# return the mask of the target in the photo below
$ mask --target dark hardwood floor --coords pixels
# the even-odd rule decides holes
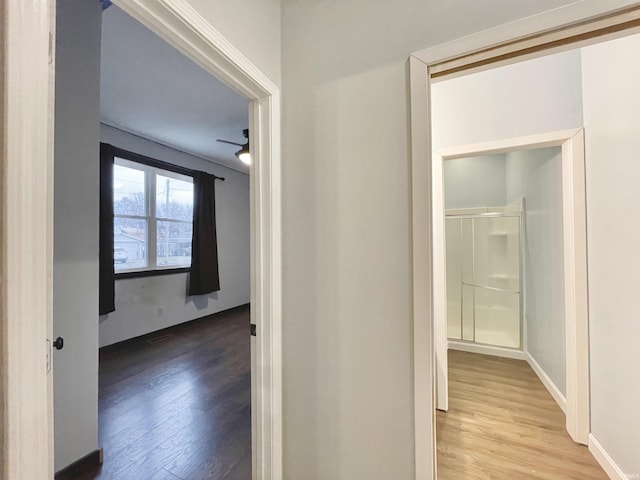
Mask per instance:
[[[99,384],[99,440],[104,452],[104,464],[100,467],[77,480],[198,480],[203,479],[246,480],[251,478],[251,424],[249,307],[247,306],[181,325],[101,350]]]

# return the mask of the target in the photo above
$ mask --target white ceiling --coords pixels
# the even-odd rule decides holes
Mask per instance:
[[[102,30],[100,105],[101,122],[198,156],[248,174],[248,168],[234,156],[239,147],[216,142],[217,137],[244,144],[242,130],[248,127],[248,100],[234,92],[164,41],[114,5],[103,11]]]

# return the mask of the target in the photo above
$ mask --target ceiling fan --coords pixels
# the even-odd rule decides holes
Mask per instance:
[[[243,135],[246,139],[246,143],[243,144],[227,140],[221,139],[217,139],[218,142],[230,144],[235,145],[241,147],[235,154],[239,160],[248,165],[251,163],[251,160],[249,148],[249,132],[248,128],[243,130]]]

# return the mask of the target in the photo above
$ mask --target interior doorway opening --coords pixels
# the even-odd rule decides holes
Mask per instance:
[[[432,151],[441,145],[434,145],[431,133],[433,99],[431,88],[435,81],[450,78],[464,79],[469,73],[487,71],[497,67],[520,64],[523,60],[544,58],[551,53],[570,51],[574,47],[589,46],[589,61],[585,66],[589,75],[583,79],[582,86],[588,87],[585,98],[598,108],[585,113],[584,121],[594,130],[601,129],[600,118],[594,117],[593,112],[603,113],[600,103],[605,94],[595,88],[594,80],[600,78],[596,66],[598,62],[610,65],[616,63],[600,53],[612,51],[606,45],[607,41],[635,33],[640,12],[636,5],[626,5],[626,9],[615,10],[595,4],[566,6],[561,12],[550,12],[453,42],[417,52],[410,58],[413,234],[414,338],[415,419],[416,470],[418,478],[435,478],[437,473],[435,442],[435,392],[437,336],[435,329],[435,305],[438,295],[437,290],[423,289],[426,284],[438,289],[437,280],[433,275],[438,259],[433,231],[436,227],[427,213],[432,211],[434,202],[433,179],[435,168]],[[622,471],[591,431],[581,431],[580,436],[588,439],[589,450],[612,478],[623,477]],[[582,126],[582,118],[565,125],[557,124],[558,116],[547,116],[544,128],[529,129],[524,132],[510,132],[513,137],[557,128],[558,130]],[[509,122],[518,117],[519,102],[538,101],[540,96],[531,95],[517,97],[520,101],[501,105],[503,112],[515,107],[513,115],[503,116]],[[587,361],[577,363],[578,369],[588,364],[589,344],[575,345],[578,356]],[[494,138],[505,138],[508,134],[444,143],[444,145],[463,145]],[[582,287],[570,294],[586,307],[586,282]],[[598,386],[589,390],[589,382],[595,375],[583,375],[587,380],[581,395],[588,396],[598,392]],[[611,76],[616,91],[629,91],[623,79]],[[482,102],[483,96],[459,96],[460,103]],[[586,138],[589,145],[609,144],[605,138],[591,136]],[[455,108],[451,108],[450,120],[463,124],[470,119],[455,115]],[[479,114],[473,119],[490,128],[495,124]],[[571,393],[573,386],[567,383],[567,402],[578,397]],[[627,465],[633,465],[624,449],[618,449],[619,458],[627,458]],[[584,224],[574,223],[570,226],[572,233],[584,229]],[[626,112],[623,101],[611,94],[621,111]],[[577,87],[564,92],[582,94],[579,79]],[[590,169],[599,171],[603,168],[593,159]],[[595,412],[575,410],[584,419]],[[578,313],[579,318],[587,318],[586,308]],[[623,420],[616,425],[618,430],[626,430]],[[570,422],[577,426],[567,413],[567,427],[570,432]],[[570,275],[582,276],[586,281],[586,274],[573,271]],[[433,377],[421,375],[430,371],[435,372]],[[520,84],[534,86],[523,78]],[[505,88],[506,84],[495,83],[496,88]],[[589,251],[589,260],[598,256]],[[599,184],[590,176],[590,184]],[[526,115],[525,119],[532,120],[535,116]],[[424,405],[430,406],[425,413]],[[610,441],[609,448],[615,448]]]
[[[279,141],[279,91],[272,83],[191,9],[181,10],[179,4],[171,6],[124,0],[117,2],[103,2],[104,6],[125,16],[118,6],[178,50],[178,56],[185,56],[202,75],[218,78],[244,100],[241,118],[231,118],[226,127],[234,131],[205,131],[205,142],[198,142],[197,123],[189,125],[188,112],[178,104],[195,96],[194,73],[188,75],[184,66],[160,75],[157,66],[169,61],[157,52],[143,52],[133,63],[143,63],[151,58],[150,72],[137,72],[123,68],[102,85],[109,87],[119,82],[134,83],[142,75],[155,72],[162,77],[140,82],[140,90],[116,88],[116,94],[102,103],[111,109],[110,115],[100,112],[99,140],[115,145],[114,164],[119,170],[108,190],[113,190],[114,222],[114,262],[118,282],[148,282],[138,288],[118,288],[116,309],[126,321],[120,321],[111,314],[100,318],[100,347],[123,341],[127,343],[138,343],[142,350],[167,351],[175,336],[189,338],[189,332],[196,323],[175,327],[171,324],[187,321],[229,308],[240,306],[232,314],[224,313],[212,323],[228,324],[231,317],[242,317],[233,322],[239,329],[227,331],[231,345],[216,345],[215,341],[201,344],[210,334],[197,334],[206,368],[216,362],[227,386],[221,390],[233,391],[232,401],[207,382],[216,381],[210,374],[208,380],[196,371],[199,367],[189,359],[184,346],[172,345],[171,350],[174,355],[165,375],[156,368],[156,380],[140,390],[137,400],[132,398],[133,408],[142,411],[145,403],[157,407],[166,396],[162,384],[175,387],[182,397],[192,395],[191,406],[181,413],[172,410],[175,418],[149,407],[144,415],[164,418],[164,422],[148,422],[132,436],[104,417],[100,408],[100,431],[110,431],[112,439],[104,456],[106,463],[113,462],[118,449],[129,450],[124,438],[132,439],[145,430],[151,437],[164,427],[189,413],[193,420],[208,403],[223,404],[237,413],[215,411],[229,420],[237,414],[242,417],[241,429],[236,421],[234,432],[243,431],[242,443],[229,437],[225,439],[242,458],[227,467],[216,457],[201,451],[204,469],[214,461],[219,475],[268,478],[278,477],[281,467],[280,442],[280,288]],[[79,98],[71,99],[57,91],[57,103],[61,108],[60,122],[61,144],[73,142],[75,133],[83,147],[91,143],[86,160],[89,167],[79,166],[78,171],[64,173],[65,160],[56,165],[56,181],[76,175],[86,181],[69,186],[68,191],[55,184],[57,204],[64,208],[64,196],[78,188],[77,204],[82,204],[85,197],[90,200],[83,205],[87,232],[95,225],[91,217],[99,189],[95,188],[97,173],[94,155],[96,122],[82,108],[92,109],[97,103],[97,95],[88,100],[90,90],[77,85],[75,74],[56,63],[64,74],[59,76],[59,85],[68,91],[75,86]],[[197,253],[189,244],[191,217],[186,211],[197,206],[186,197],[194,194],[190,185],[200,171],[210,173],[211,183],[218,180],[216,217],[221,289],[205,298],[198,292],[191,292],[194,282],[184,278],[186,265]],[[68,406],[74,412],[55,412],[56,445],[55,470],[63,469],[63,476],[102,460],[102,439],[97,446],[93,435],[74,432],[74,425],[83,424],[95,430],[97,401],[87,408],[97,390],[97,377],[86,382],[80,375],[62,382],[64,375],[56,375],[57,396],[64,401],[65,391],[78,391],[64,386],[74,381],[84,389]],[[76,331],[70,328],[64,350],[55,354],[76,363],[82,369],[95,371],[97,355],[97,322],[84,322],[93,330],[87,335],[83,324]],[[113,393],[114,383],[124,386],[135,383],[133,377],[144,375],[144,361],[135,362],[136,355],[125,355],[124,363],[109,369],[110,380],[101,378],[101,385],[110,387],[108,403],[115,408],[107,416],[113,420],[118,410],[123,410],[126,393]],[[83,19],[80,10],[93,19],[89,22],[78,21],[76,25],[82,34],[93,27],[90,42],[84,43],[78,37],[72,49],[92,49],[100,35],[100,21],[95,21],[94,11],[99,2],[87,5],[88,13],[81,9],[64,12],[60,27],[65,28],[64,22]],[[158,85],[176,76],[191,81],[188,85],[175,84],[170,91],[154,97],[159,109],[169,106],[174,116],[183,118],[177,124],[163,130],[161,114],[143,98]],[[75,60],[60,49],[60,61],[86,66],[85,76],[95,72],[95,65],[101,58],[99,51]],[[86,321],[85,314],[61,316],[61,306],[72,308],[72,302],[54,302],[54,332],[62,337],[64,326],[55,319],[66,318]],[[245,155],[249,149],[253,162],[246,168],[233,154],[239,148],[226,145],[237,141]],[[66,129],[65,118],[90,125],[86,136]],[[131,474],[122,464],[101,474],[98,478],[119,478]],[[217,146],[231,151],[228,168],[220,174],[220,154],[211,152]],[[64,289],[63,278],[75,264],[69,261],[69,268],[55,268],[54,288]],[[174,426],[186,432],[197,430],[197,425],[223,423],[203,420]],[[150,295],[160,282],[177,284],[179,288]],[[121,427],[145,424],[144,418],[120,419]],[[138,39],[123,51],[135,55],[134,48],[153,43]],[[66,222],[55,222],[56,242],[60,233],[78,230],[65,228]],[[84,304],[98,296],[95,287],[86,295],[78,295]],[[125,199],[128,206],[138,203],[140,212],[120,211]],[[83,260],[93,268],[97,255],[83,252]],[[68,256],[54,255],[55,266],[72,259],[74,251]],[[140,174],[139,192],[131,189],[135,174]],[[230,358],[218,362],[224,350],[235,349]],[[138,447],[138,457],[153,460],[154,456],[143,452]],[[76,462],[70,463],[88,449],[98,447]],[[228,387],[236,376],[242,388]],[[58,455],[58,447],[67,448],[70,454]],[[82,287],[94,287],[93,279],[89,278]],[[70,42],[59,29],[59,41]],[[189,294],[174,302],[186,288]],[[105,356],[113,364],[114,351]],[[201,98],[201,110],[206,108],[206,98]],[[154,334],[150,332],[167,327],[171,329]],[[242,251],[236,259],[230,250]],[[233,269],[242,269],[242,275],[234,275]],[[197,233],[195,212],[192,230]],[[134,441],[139,446],[145,441],[142,437]],[[223,107],[228,111],[231,102],[227,101]],[[181,377],[184,381],[182,386],[175,384]],[[59,358],[58,370],[65,365]],[[216,143],[216,137],[228,141]],[[139,122],[140,117],[146,117],[147,122]],[[213,165],[218,175],[209,171]],[[196,393],[198,386],[205,389]],[[217,166],[208,161],[213,158]],[[186,366],[180,374],[181,365]]]
[[[434,292],[434,309],[436,344],[436,409],[448,410],[448,349],[454,349],[527,360],[536,368],[537,363],[529,350],[538,354],[527,339],[528,334],[542,336],[537,342],[548,341],[560,333],[565,340],[558,348],[566,375],[561,375],[558,388],[552,381],[544,381],[567,416],[566,429],[575,441],[585,444],[590,418],[580,412],[589,411],[587,398],[574,396],[578,389],[588,388],[588,358],[577,359],[576,345],[588,346],[588,318],[577,313],[586,310],[586,297],[575,297],[576,281],[586,283],[586,254],[586,228],[577,232],[571,226],[577,221],[585,222],[583,132],[577,129],[445,149],[434,152],[433,198]],[[450,206],[459,207],[465,203],[474,210],[450,209],[449,225],[456,229],[451,220],[460,222],[460,278],[447,277],[447,198]],[[466,176],[470,175],[479,183],[482,177],[472,167],[483,165],[489,185],[472,194]],[[555,203],[546,206],[547,221],[541,221],[543,208],[538,202],[548,202],[552,190],[547,181],[554,179],[559,185]],[[550,296],[559,290],[554,312],[529,312],[529,321],[521,312],[550,304]],[[449,330],[448,311],[452,322],[458,311],[461,324],[460,339],[456,339],[456,329]],[[446,162],[467,161],[466,169],[450,163],[448,185],[451,191],[447,197],[445,182]],[[544,282],[555,282],[557,288],[544,293],[537,290]],[[535,213],[527,223],[527,197],[535,204]],[[460,308],[456,310],[458,295],[448,295],[447,288],[460,294]],[[549,168],[545,179],[539,178],[545,163]],[[481,322],[480,342],[468,341],[478,338],[477,320]],[[556,259],[547,250],[536,253],[536,249],[556,250]],[[454,247],[453,238],[449,234],[449,245]],[[464,189],[454,190],[458,181]],[[478,207],[478,203],[497,204]],[[544,371],[538,369],[538,375],[545,377]],[[523,251],[531,257],[523,260]],[[547,319],[545,315],[554,315],[555,319]],[[540,166],[537,173],[531,166]],[[582,274],[575,277],[576,268]]]
[[[249,126],[249,100],[230,89],[115,5],[86,2],[82,6],[63,0],[57,2],[54,206],[53,334],[63,340],[53,357],[55,469],[60,479],[84,468],[89,478],[120,478],[159,474],[193,477],[205,470],[209,476],[236,475],[252,476],[251,422],[251,338],[250,334],[251,252],[250,169],[233,154],[238,148],[216,139],[240,140]],[[183,438],[199,445],[189,462],[177,462],[179,448],[166,448]],[[198,429],[197,425],[211,425],[211,429]]]

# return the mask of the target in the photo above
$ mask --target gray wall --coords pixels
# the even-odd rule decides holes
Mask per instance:
[[[562,192],[562,161],[560,147],[514,152],[506,154],[506,183],[508,204],[524,196],[525,200],[524,276],[525,321],[527,336],[526,349],[561,392],[566,395],[566,366],[564,292]]]
[[[506,202],[506,171],[504,154],[497,154],[477,157],[470,157],[444,161],[443,173],[444,177],[445,199],[445,209],[459,208],[505,206]]]
[[[622,470],[630,475],[640,473],[640,364],[638,355],[640,336],[640,303],[638,297],[640,261],[638,212],[640,208],[640,164],[639,160],[640,142],[640,95],[638,89],[640,78],[640,62],[636,61],[640,45],[640,34],[583,49],[583,82],[586,150],[588,250],[589,268],[589,295],[592,421],[592,433]]]
[[[116,311],[100,317],[100,347],[244,304],[250,302],[250,255],[249,176],[244,174],[108,126],[101,125],[101,140],[123,149],[196,170],[206,171],[224,177],[225,181],[216,181],[216,205],[219,264],[221,290],[207,295],[187,297],[186,292],[188,273],[116,280]],[[160,307],[163,315],[158,315]]]
[[[53,334],[65,338],[64,350],[54,352],[53,360],[54,388],[55,465],[56,471],[77,460],[98,447],[97,424],[98,394],[98,237],[99,145],[99,75],[101,20],[100,2],[81,0],[57,0],[57,17],[54,186]]]

